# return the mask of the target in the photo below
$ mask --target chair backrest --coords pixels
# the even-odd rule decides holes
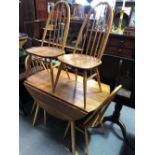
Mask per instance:
[[[27,55],[27,57],[25,59],[25,72],[27,73],[27,77],[35,73],[45,69],[45,70],[50,71],[48,70],[50,67],[50,62],[43,58],[37,57],[38,56]]]
[[[74,50],[74,53],[78,51],[78,48],[82,48],[81,54],[85,54],[93,56],[99,58],[97,59],[101,59],[102,55],[103,55],[111,28],[112,22],[112,9],[110,5],[106,2],[100,2],[100,3],[90,10],[88,14],[85,18],[83,22],[79,33],[77,39]]]
[[[97,126],[102,122],[104,118],[104,114],[107,109],[112,101],[114,99],[118,92],[122,87],[122,85],[120,85],[115,88],[104,102],[91,114],[90,113],[89,118],[88,116],[84,122],[85,127],[86,126],[93,127]]]
[[[61,48],[63,51],[66,44],[69,29],[70,21],[70,8],[68,3],[64,1],[60,1],[56,2],[49,15],[46,24],[45,29],[43,34],[41,46],[44,46],[45,42],[47,44],[48,42],[48,46],[52,46],[60,48]]]

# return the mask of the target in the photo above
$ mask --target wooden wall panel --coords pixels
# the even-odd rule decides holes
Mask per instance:
[[[35,18],[35,7],[34,0],[21,0],[21,3],[19,5],[19,17],[20,21],[33,21]]]
[[[42,20],[46,20],[48,15],[47,8],[47,0],[35,0],[36,14],[36,19]]]
[[[27,33],[29,36],[30,37],[34,36],[33,35],[33,23],[35,19],[35,5],[34,0],[21,0],[21,3],[19,3],[19,32]]]

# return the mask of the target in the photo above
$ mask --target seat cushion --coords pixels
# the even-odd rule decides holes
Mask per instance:
[[[27,53],[35,55],[40,57],[49,58],[56,58],[56,57],[61,55],[64,54],[64,51],[61,49],[54,47],[48,47],[42,46],[44,47],[34,47],[26,49],[26,51]]]
[[[77,68],[86,69],[90,69],[95,67],[101,64],[101,60],[100,60],[95,57],[90,56],[82,54],[66,54],[61,56],[60,57],[59,55],[58,60],[64,63]]]

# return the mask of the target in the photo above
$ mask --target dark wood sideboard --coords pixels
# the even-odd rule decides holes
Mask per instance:
[[[114,34],[111,33],[109,37],[107,45],[105,51],[105,53],[102,58],[102,64],[99,68],[101,79],[101,81],[106,83],[110,85],[112,88],[113,89],[116,85],[121,84],[123,85],[124,90],[123,94],[120,94],[121,98],[121,101],[126,105],[134,108],[135,106],[135,37],[133,36],[128,36],[124,35]]]
[[[125,58],[134,60],[135,58],[135,37],[133,36],[128,36],[124,35],[114,34],[111,33],[109,37],[105,52],[105,54],[115,55],[116,56]]]

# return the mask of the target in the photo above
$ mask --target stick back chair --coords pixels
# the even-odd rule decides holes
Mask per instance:
[[[75,128],[81,132],[85,135],[86,150],[86,154],[88,155],[89,154],[88,145],[88,134],[87,129],[90,128],[94,128],[102,126],[103,118],[104,120],[104,115],[107,109],[112,102],[115,97],[120,89],[122,88],[122,85],[120,85],[118,86],[114,89],[106,100],[93,112],[92,112],[86,116],[86,117],[81,120],[79,120],[76,124]],[[71,122],[70,121],[67,125],[66,129],[64,133],[64,138],[65,138],[70,126],[71,126]]]
[[[87,84],[87,80],[92,79],[90,78],[96,77],[98,82],[100,91],[102,91],[98,67],[102,62],[101,61],[106,45],[111,28],[112,22],[112,9],[110,5],[106,2],[101,2],[89,11],[88,15],[85,17],[78,35],[74,50],[72,54],[66,54],[58,57],[58,59],[61,63],[59,67],[58,73],[56,78],[55,85],[53,91],[55,91],[56,87],[60,74],[61,71],[64,65],[68,65],[74,68],[75,68],[76,74],[76,81],[77,79],[77,75],[78,69],[79,69],[83,70],[83,74],[84,104],[84,108],[86,108],[86,100]],[[89,76],[88,75],[88,70],[92,70],[94,73]],[[83,50],[78,51],[79,48]]]
[[[49,67],[50,65],[51,71],[52,87],[54,86],[53,67],[59,66],[57,65],[52,66],[52,60],[65,53],[64,49],[65,49],[67,39],[68,35],[69,28],[70,22],[70,8],[68,3],[64,1],[59,1],[57,2],[56,2],[53,8],[48,17],[45,28],[43,34],[41,45],[40,47],[33,47],[26,50],[29,55],[34,57],[34,56],[43,58],[45,61],[49,62]],[[31,57],[28,58],[31,59]]]
[[[44,31],[41,43],[41,46],[37,47],[33,47],[26,50],[28,54],[28,55],[25,62],[25,68],[28,74],[38,71],[39,68],[45,69],[50,72],[51,76],[51,80],[52,88],[54,85],[53,68],[58,66],[60,64],[53,65],[52,60],[65,53],[65,48],[68,35],[69,28],[70,22],[70,8],[68,3],[64,1],[60,1],[56,2],[53,8],[48,17]],[[36,106],[36,110],[39,110],[39,106],[37,105],[37,101],[34,101],[34,104],[32,108],[32,113],[34,110]],[[46,113],[44,109],[44,124],[46,124]],[[68,76],[69,77],[68,73],[67,68],[65,68]],[[35,121],[34,122],[33,120],[33,125],[35,125]],[[36,116],[35,115],[34,120],[35,120]]]
[[[45,70],[49,71],[49,63],[44,60],[41,58],[36,56],[32,56],[32,59],[29,59],[30,55],[28,55],[25,60],[25,79],[33,74],[34,74],[40,71]],[[34,98],[34,102],[32,107],[31,114],[33,114],[34,110],[38,112],[40,108],[40,107],[37,100],[35,99]],[[46,112],[43,108],[44,112],[44,124],[46,127]],[[33,126],[35,126],[37,116],[35,113],[33,121]]]

